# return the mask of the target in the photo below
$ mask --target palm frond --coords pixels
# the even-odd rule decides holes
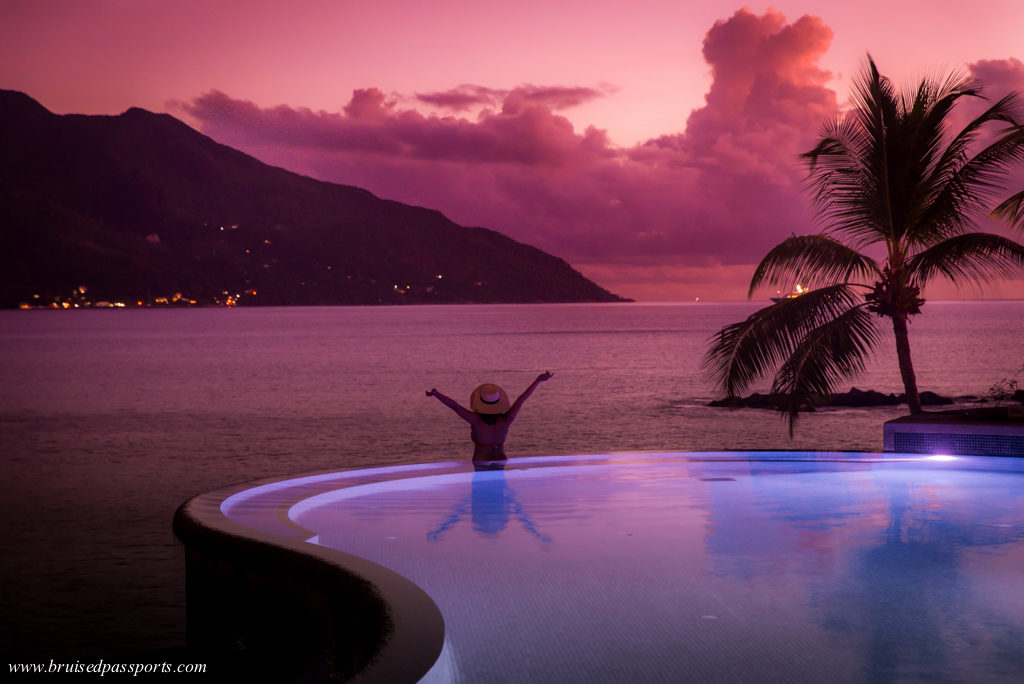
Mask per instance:
[[[722,392],[731,397],[737,396],[757,380],[770,374],[787,359],[808,333],[859,304],[853,285],[840,284],[817,289],[759,310],[741,322],[726,326],[709,339],[709,348],[702,365],[703,374]]]
[[[860,167],[860,189],[845,196],[849,204],[858,205],[869,212],[871,232],[879,234],[884,241],[891,242],[897,239],[894,220],[890,145],[900,140],[899,131],[903,107],[896,89],[890,80],[880,74],[874,62],[869,55],[867,72],[860,78],[860,85],[854,88],[857,94],[856,117],[863,131],[862,144],[858,152],[857,162]],[[862,227],[845,226],[845,230],[864,239]]]
[[[855,276],[870,279],[880,272],[878,265],[869,257],[827,235],[813,235],[791,236],[769,251],[756,268],[748,293],[748,297],[761,285],[767,283],[774,285],[791,285],[795,282],[805,283],[810,286],[830,285],[848,281]]]
[[[998,205],[991,213],[994,217],[1003,219],[1019,230],[1024,230],[1024,190],[1013,195]]]
[[[1013,211],[1014,197],[1009,198],[990,212],[991,205],[999,194],[1005,190],[1011,169],[1016,165],[1024,162],[1024,126],[1017,125],[1005,130],[992,142],[972,156],[968,156],[967,148],[973,141],[978,132],[958,135],[950,145],[943,158],[932,172],[928,182],[930,194],[928,205],[920,222],[932,230],[938,240],[972,229],[979,219],[990,213],[1008,220],[1014,227],[1024,227],[1024,213]],[[1010,121],[1024,113],[1024,100],[1014,93],[1003,98],[967,126],[965,130],[985,123]]]
[[[815,149],[800,155],[809,170],[804,185],[811,196],[813,209],[828,231],[848,236],[855,247],[862,247],[884,239],[884,212],[877,204],[873,189],[877,184],[859,161],[865,144],[863,132],[856,129],[851,119],[831,122],[822,132],[825,137]]]
[[[981,82],[958,70],[954,70],[942,81],[935,79],[923,79],[918,88],[918,95],[911,110],[905,112],[906,131],[914,134],[913,146],[917,148],[920,161],[927,162],[927,167],[923,169],[940,167],[951,146],[966,151],[966,145],[992,117],[983,115],[972,122],[953,141],[947,142],[948,136],[946,130],[948,119],[960,100],[967,97],[982,98]],[[954,149],[952,157],[956,158],[960,154]],[[998,107],[989,108],[993,116]]]
[[[864,305],[858,305],[823,323],[807,333],[778,370],[771,391],[787,396],[787,416],[791,437],[801,408],[821,402],[833,393],[841,381],[849,379],[863,372],[870,353],[878,339],[877,318],[870,313]]]
[[[907,264],[917,283],[923,284],[940,275],[957,285],[965,281],[985,282],[994,276],[1010,277],[1018,269],[1024,267],[1024,246],[1008,238],[994,234],[973,232],[955,236],[933,245],[913,256]]]
[[[1022,101],[1018,93],[1011,93],[1002,98],[972,120],[951,138],[932,171],[932,177],[939,179],[944,179],[953,175],[968,157],[969,152],[986,126],[995,122],[1005,122],[1013,128],[1021,115]],[[1001,137],[1005,137],[1010,131],[1005,131]]]
[[[912,102],[901,107],[886,140],[887,192],[890,202],[891,234],[896,240],[919,244],[929,244],[944,238],[944,223],[927,219],[935,196],[942,188],[950,170],[968,159],[966,145],[961,152],[947,157],[949,141],[947,129],[951,113],[960,100],[969,97],[981,97],[980,83],[959,71],[952,71],[945,80],[926,78],[921,81]],[[973,128],[976,134],[985,121],[981,120]],[[961,142],[966,144],[973,137],[969,133]]]
[[[854,84],[854,116],[859,126],[865,133],[867,140],[884,140],[887,136],[887,132],[896,120],[900,109],[900,98],[896,88],[891,81],[880,73],[872,58],[868,55],[865,69],[857,78]]]
[[[946,131],[952,111],[963,98],[981,97],[980,83],[954,70],[946,79],[923,79],[915,91],[899,96],[870,59],[855,88],[855,110],[843,120],[830,122],[823,129],[820,145],[801,156],[808,168],[806,183],[817,215],[830,234],[839,234],[858,250],[876,241],[928,245],[973,228],[1004,189],[1010,167],[1024,161],[1024,101],[1016,92],[1001,98],[950,138]],[[1024,208],[1007,201],[998,214],[1024,227]],[[1000,122],[1009,126],[979,152],[973,153],[982,135]]]
[[[898,130],[901,119],[901,100],[891,82],[880,74],[869,56],[866,68],[855,83],[854,94],[855,108],[842,119],[829,122],[822,130],[823,139],[815,149],[801,156],[809,170],[805,183],[812,194],[816,215],[826,225],[828,232],[844,235],[857,249],[881,241],[894,240],[889,151],[891,139],[899,140]]]
[[[889,135],[889,151],[890,181],[897,197],[894,202],[893,215],[897,233],[913,236],[922,231],[928,232],[933,227],[919,218],[929,206],[936,178],[942,178],[934,173],[947,151],[947,120],[958,102],[964,97],[980,97],[980,83],[957,70],[949,73],[945,79],[925,78],[920,81],[911,105],[902,107],[896,127]]]

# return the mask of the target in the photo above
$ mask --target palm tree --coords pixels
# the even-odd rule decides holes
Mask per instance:
[[[809,171],[807,181],[823,232],[786,238],[762,259],[751,280],[749,296],[762,284],[789,285],[796,281],[814,286],[809,292],[777,302],[711,337],[703,371],[730,397],[736,397],[755,380],[774,372],[772,391],[785,396],[791,436],[800,409],[827,399],[842,381],[861,373],[879,336],[878,317],[891,318],[901,376],[911,413],[922,411],[911,355],[908,332],[908,319],[922,311],[921,287],[940,276],[956,284],[984,284],[990,277],[1006,277],[1024,264],[1024,245],[999,235],[975,231],[986,214],[1005,219],[1017,230],[1024,228],[1024,189],[991,207],[1006,190],[1010,170],[1024,159],[1024,101],[1016,92],[1001,98],[954,135],[948,133],[950,115],[961,98],[981,98],[981,83],[957,73],[942,80],[923,79],[913,91],[899,94],[870,57],[854,88],[854,110],[824,125],[818,146],[801,156]]]

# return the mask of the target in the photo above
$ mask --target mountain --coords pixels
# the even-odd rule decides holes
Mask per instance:
[[[236,150],[217,143],[170,116],[133,108],[118,116],[55,115],[24,93],[0,90],[0,306],[11,307],[23,302],[46,305],[57,299],[140,302],[169,301],[224,302],[230,297],[245,305],[340,305],[412,303],[624,301],[585,278],[561,259],[487,229],[458,226],[436,211],[380,199],[364,189],[319,181],[267,165]]]

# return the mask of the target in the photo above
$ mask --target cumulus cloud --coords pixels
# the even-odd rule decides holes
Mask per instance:
[[[243,147],[268,145],[301,147],[311,153],[353,153],[366,152],[413,162],[419,160],[456,162],[466,164],[513,164],[529,166],[562,166],[589,156],[605,154],[608,142],[600,132],[590,131],[578,136],[567,119],[554,113],[551,107],[521,99],[518,89],[509,93],[500,112],[484,112],[476,121],[448,116],[425,115],[413,109],[400,109],[375,87],[355,91],[340,113],[319,112],[284,106],[263,109],[250,102],[237,100],[217,91],[211,91],[184,105],[186,111],[201,122],[204,132],[226,143]],[[540,93],[538,100],[553,96]]]
[[[389,103],[384,95],[379,89],[373,88],[355,90],[349,103],[343,108],[343,112],[351,119],[358,120],[380,121],[388,117],[394,109],[394,103]]]
[[[825,86],[830,76],[817,65],[833,34],[819,19],[805,16],[790,23],[774,9],[758,16],[745,8],[710,28],[702,50],[714,78],[703,105],[678,130],[628,149],[612,145],[604,131],[591,127],[579,132],[559,111],[610,94],[610,87],[525,85],[507,90],[467,84],[445,91],[390,98],[374,87],[356,91],[340,112],[318,112],[288,106],[262,108],[215,91],[196,98],[185,107],[208,135],[272,163],[326,180],[365,187],[380,196],[439,209],[462,225],[483,225],[561,256],[621,294],[630,295],[633,281],[639,298],[671,290],[670,297],[692,299],[690,288],[745,271],[784,236],[814,229],[800,184],[804,173],[797,155],[811,147],[822,123],[837,112],[836,94]],[[746,282],[716,283],[717,292],[692,294],[708,298],[744,297]]]
[[[1011,91],[1024,93],[1024,62],[1016,58],[999,59],[981,60],[968,66],[971,73],[985,85],[985,92],[992,98],[997,98]]]

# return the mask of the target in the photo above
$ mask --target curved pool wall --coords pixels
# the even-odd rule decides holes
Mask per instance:
[[[225,666],[234,675],[254,681],[351,681],[369,684],[418,681],[436,661],[443,645],[444,621],[435,603],[416,585],[395,572],[367,560],[343,552],[306,544],[306,533],[277,515],[296,485],[309,484],[311,492],[349,481],[363,470],[246,483],[199,495],[184,503],[175,513],[173,530],[184,545],[186,568],[186,635],[188,647]],[[261,520],[243,516],[238,521],[227,515],[236,494],[261,511]]]
[[[195,629],[207,646],[230,646],[238,621],[224,620],[224,563],[232,576],[253,571],[307,587],[324,562],[339,579],[313,593],[291,592],[303,615],[316,614],[302,631],[330,660],[357,647],[367,664],[359,676],[376,681],[832,681],[1019,681],[1024,656],[1024,460],[1004,458],[805,452],[644,453],[510,459],[501,470],[475,470],[470,463],[435,463],[325,473],[258,483],[203,495],[183,506],[176,528],[189,550],[189,639]],[[322,645],[324,600],[333,600],[349,631],[332,631],[334,644]],[[258,581],[256,589],[228,602],[261,604],[265,599]],[[268,643],[276,638],[273,618],[258,639]]]

